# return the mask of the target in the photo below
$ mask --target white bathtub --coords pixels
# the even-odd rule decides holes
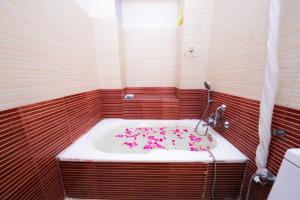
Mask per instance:
[[[201,143],[196,151],[191,151],[195,143],[191,145],[189,140],[193,134],[192,131],[198,122],[198,120],[135,120],[113,119],[105,119],[100,122],[89,131],[58,155],[58,160],[69,161],[77,160],[84,161],[123,162],[211,162],[212,160],[208,152],[202,149],[209,148],[216,158],[217,162],[245,162],[249,159],[223,137],[214,130],[210,128],[208,132],[213,138],[208,141],[202,136]],[[150,130],[157,130],[161,127],[172,127],[166,129],[167,134],[163,135],[156,131],[159,137],[157,138],[142,134],[131,133],[130,130],[141,130],[140,127],[148,127],[155,127]],[[200,132],[204,133],[205,129],[200,125]],[[176,134],[177,129],[173,127],[177,127],[182,133]],[[124,135],[124,130],[130,132],[129,135]],[[149,139],[150,138],[151,147],[148,149]],[[135,134],[132,138],[130,134]],[[155,139],[152,144],[152,139]],[[155,133],[148,133],[150,135]],[[158,140],[161,140],[160,144]]]

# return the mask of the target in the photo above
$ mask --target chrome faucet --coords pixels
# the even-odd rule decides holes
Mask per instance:
[[[223,113],[226,111],[227,106],[224,104],[223,104],[217,108],[214,114],[212,114],[208,117],[207,124],[203,124],[204,128],[205,126],[209,126],[216,127],[218,123],[219,125],[220,123],[220,112]],[[226,128],[229,128],[230,125],[228,121],[225,121],[223,125],[225,129]]]

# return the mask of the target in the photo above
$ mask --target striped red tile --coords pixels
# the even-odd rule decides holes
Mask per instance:
[[[87,98],[87,94],[85,93],[82,93],[74,95],[64,97],[66,106],[67,117],[69,121],[69,127],[71,135],[72,140],[74,141],[89,129],[89,112]]]
[[[180,102],[179,111],[180,115],[180,119],[196,119],[200,118],[205,108],[205,104],[207,101],[206,91],[204,90],[197,89],[193,90],[181,89],[176,89],[176,95]]]
[[[122,118],[122,90],[120,89],[102,89],[101,92],[102,110],[102,114],[103,118]]]
[[[214,102],[206,117],[210,115],[214,110],[224,102],[228,107],[224,114],[224,118],[229,121],[231,125],[229,129],[225,129],[220,126],[216,128],[217,131],[249,157],[251,161],[249,162],[246,173],[242,191],[242,197],[245,198],[246,191],[250,177],[256,170],[255,159],[256,149],[259,142],[258,132],[259,110],[259,101],[252,100],[222,93],[214,92],[213,95]],[[269,151],[268,166],[272,173],[277,174],[285,153],[288,148],[300,148],[300,114],[299,110],[292,109],[280,106],[275,106],[272,121],[272,128],[281,128],[286,131],[286,135],[283,137],[272,137]],[[267,185],[263,186],[253,182],[252,192],[250,196],[250,200],[262,200],[267,199],[271,186]]]
[[[62,199],[64,195],[63,189],[58,170],[55,156],[65,148],[71,144],[71,139],[65,107],[65,102],[63,98],[22,107],[20,109],[24,128],[27,139],[30,145],[29,147],[35,164],[40,183],[42,184],[45,195],[50,199]]]
[[[103,118],[114,117],[120,118],[149,119],[184,119],[199,118],[205,109],[207,98],[206,90],[185,90],[173,88],[125,88],[127,89],[103,90],[96,90],[87,92],[0,112],[0,199],[63,199],[64,193],[55,156],[76,139],[86,132],[95,124]],[[157,171],[152,171],[153,166],[147,165],[133,167],[128,165],[123,165],[121,172],[109,171],[110,165],[97,164],[93,163],[88,165],[84,163],[77,171],[86,170],[87,176],[82,176],[79,182],[70,184],[79,189],[73,193],[78,197],[99,198],[99,192],[91,193],[88,189],[99,186],[100,181],[106,198],[111,198],[110,193],[106,191],[107,186],[105,182],[122,189],[121,185],[109,180],[110,175],[118,174],[125,177],[125,171],[129,168],[141,176],[128,183],[123,178],[121,183],[127,183],[130,189],[140,182],[139,178],[144,180],[137,190],[128,189],[126,195],[115,198],[132,197],[145,196],[143,192],[148,189],[142,186],[147,183],[155,191],[156,186],[151,184],[157,176],[163,179],[165,169],[174,174],[168,181],[179,193],[168,193],[169,197],[182,199],[185,195],[184,191],[189,191],[187,197],[191,199],[199,198],[199,194],[208,199],[210,191],[208,187],[211,183],[211,165],[207,166],[206,174],[199,174],[194,166],[182,165],[169,167],[163,166]],[[238,196],[237,184],[243,185],[241,193],[243,199],[249,179],[256,169],[255,162],[255,152],[259,140],[258,135],[259,101],[213,92],[214,101],[206,117],[213,112],[220,105],[224,103],[229,107],[223,116],[232,124],[229,130],[219,127],[215,129],[250,158],[243,183],[242,172],[244,166],[233,166],[227,167],[221,164],[219,181],[222,185],[217,186],[217,199],[221,199],[228,194],[227,198],[234,198]],[[283,128],[287,134],[283,137],[273,137],[271,141],[268,164],[268,168],[275,174],[277,174],[286,150],[290,148],[300,148],[300,111],[280,106],[275,106],[273,117],[272,128]],[[252,188],[251,199],[267,199],[271,186],[264,186],[254,183]],[[189,170],[194,171],[200,180],[188,188],[186,182],[192,181],[192,175],[188,175]],[[121,100],[124,93],[137,93],[136,100],[127,101]],[[102,168],[107,174],[106,179],[99,179],[103,174],[96,171]],[[144,177],[143,169],[154,176]],[[80,181],[87,183],[86,187],[79,188]],[[206,185],[198,184],[202,178],[206,180]],[[157,198],[165,196],[160,192],[156,192]],[[95,177],[94,182],[87,177]],[[163,186],[156,191],[164,191]],[[228,174],[232,174],[233,181]],[[161,186],[164,182],[157,182]],[[187,173],[186,177],[182,172]]]
[[[95,124],[100,121],[102,116],[101,109],[101,92],[97,90],[88,92],[25,106],[15,109],[0,112],[0,156],[1,160],[0,167],[1,171],[0,176],[0,199],[17,200],[21,199],[54,200],[64,199],[64,191],[56,159],[56,155],[72,143],[75,139],[79,137]]]
[[[172,199],[176,200],[189,199],[211,199],[210,193],[212,185],[212,176],[211,164],[203,163],[107,163],[96,162],[92,163],[88,162],[60,161],[60,167],[61,173],[65,188],[66,193],[68,197],[79,198],[116,199]],[[239,197],[241,185],[243,179],[246,163],[218,163],[218,172],[216,199],[237,198]]]
[[[34,199],[35,195],[38,195],[35,197],[45,197],[42,191],[42,187],[38,180],[37,170],[33,159],[32,153],[30,149],[30,145],[26,137],[25,131],[22,122],[21,114],[18,109],[9,110],[0,112],[0,171],[0,199],[6,200],[17,199],[23,196],[29,199]],[[33,194],[29,191],[34,191],[39,194]]]
[[[122,95],[130,93],[135,94],[134,99],[130,100],[122,99],[123,118],[128,119],[179,119],[179,100],[175,94],[175,88],[125,88]]]

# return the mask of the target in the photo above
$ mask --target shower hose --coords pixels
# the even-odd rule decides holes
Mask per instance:
[[[249,184],[248,185],[246,199],[244,200],[248,200],[249,198],[250,193],[252,184],[253,181],[256,176],[260,176],[260,174],[256,173],[252,175],[249,181]]]
[[[203,119],[209,107],[209,104],[208,104],[201,118],[197,124],[194,130],[198,135],[202,136],[206,136],[208,132],[208,126],[205,132],[205,134],[200,134],[198,131],[198,127]]]
[[[216,167],[216,159],[214,155],[209,149],[205,149],[211,156],[213,160],[214,169],[213,172],[214,172],[213,175],[214,173],[213,178],[213,182],[211,192],[211,196],[212,200],[215,200],[215,194],[214,196],[215,191],[216,179],[217,174]]]

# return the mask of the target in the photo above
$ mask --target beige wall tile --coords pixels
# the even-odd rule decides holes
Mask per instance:
[[[97,75],[93,43],[92,26],[90,18],[84,13],[79,8],[74,2],[68,0],[58,1],[41,1],[33,0],[29,2],[13,0],[1,2],[0,10],[1,42],[1,56],[2,64],[0,64],[0,110],[3,110],[28,104],[90,90],[98,88],[97,81]]]
[[[155,28],[151,29],[123,29],[124,37],[124,48],[126,75],[126,86],[131,87],[170,87],[175,86],[176,55],[176,40],[177,28],[168,28],[166,29]]]
[[[93,18],[94,31],[95,37],[95,42],[97,62],[97,67],[99,74],[99,82],[100,88],[105,89],[110,89],[121,88],[122,86],[121,66],[120,59],[120,48],[119,44],[120,44],[118,29],[118,24],[116,18]]]
[[[213,90],[257,100],[260,99],[267,56],[268,0],[241,1],[237,0],[218,1],[204,0],[179,0],[179,10],[184,9],[184,25],[176,28],[123,29],[115,17],[91,18],[85,13],[71,0],[33,0],[28,3],[16,0],[0,2],[0,110],[6,109],[99,88],[145,87],[150,86],[154,87],[175,86],[185,89],[203,88],[203,80],[209,80]],[[279,48],[278,52],[280,77],[276,104],[300,109],[300,26],[298,22],[300,18],[300,0],[283,0],[280,27]],[[191,56],[184,56],[189,46],[194,46],[195,54]]]
[[[278,54],[279,62],[279,79],[280,77],[279,85],[276,102],[277,104],[285,106],[292,108],[300,109],[300,26],[299,22],[300,16],[300,1],[294,0],[289,1],[287,0],[282,1],[282,5],[280,23],[279,46]]]
[[[209,53],[209,62],[207,70],[207,78],[211,83],[214,90],[227,93],[252,99],[260,100],[264,79],[264,70],[266,65],[267,47],[268,1],[263,1],[259,0],[253,1],[245,1],[231,0],[229,1],[215,1],[214,19],[211,34],[211,41]],[[299,80],[300,66],[300,26],[298,22],[300,18],[300,1],[294,0],[291,1],[285,0],[282,3],[280,22],[279,46],[278,53],[279,75],[279,86],[276,100],[276,104],[298,109],[300,108]]]
[[[211,82],[213,90],[253,99],[260,99],[262,86],[264,75],[264,71],[266,59],[266,53],[268,5],[268,1],[264,0],[246,1],[231,0],[227,1],[215,1],[213,23],[211,33],[208,65],[207,72],[207,79]]]
[[[192,89],[203,88],[203,81],[205,80],[207,63],[208,63],[208,53],[210,37],[210,32],[213,13],[213,1],[207,0],[189,0],[187,1],[181,1],[180,5],[184,12],[184,22],[182,27],[180,27],[177,43],[178,46],[177,51],[177,83],[177,87],[184,89]],[[192,45],[194,47],[195,53],[193,54],[188,54],[187,51]]]

